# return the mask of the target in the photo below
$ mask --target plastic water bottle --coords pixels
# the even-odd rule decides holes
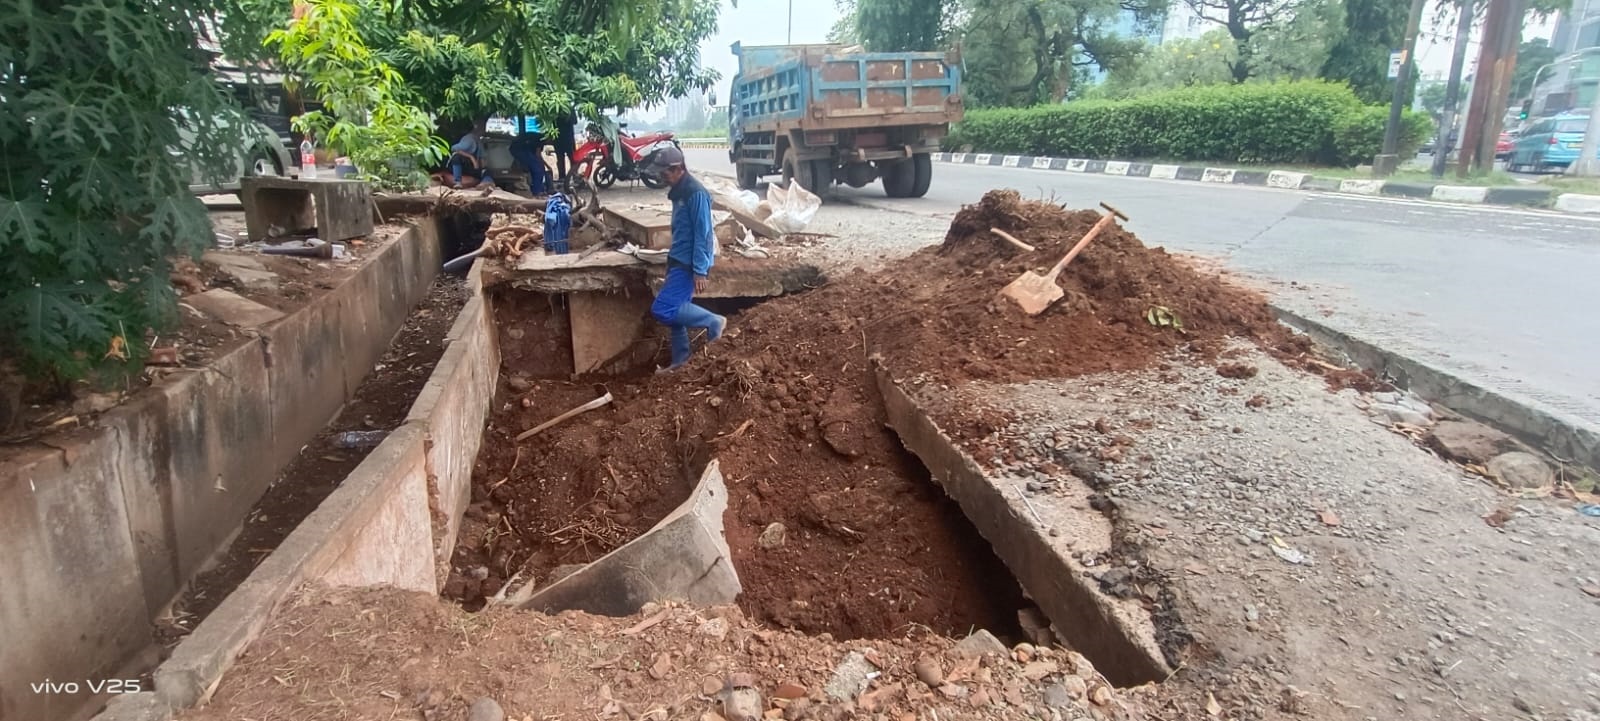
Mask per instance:
[[[317,171],[314,150],[314,145],[310,139],[307,138],[302,141],[299,148],[301,161],[300,178],[306,180],[316,179],[317,175]]]

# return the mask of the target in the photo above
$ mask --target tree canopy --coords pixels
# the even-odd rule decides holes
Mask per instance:
[[[1545,38],[1536,38],[1520,43],[1517,55],[1516,67],[1514,71],[1511,98],[1521,99],[1530,97],[1533,93],[1535,76],[1544,66],[1555,61],[1557,53]],[[1548,78],[1550,74],[1546,73],[1541,77]]]
[[[892,52],[926,51],[937,49],[945,36],[950,23],[950,14],[956,6],[955,0],[855,0],[855,37],[871,51]]]
[[[197,253],[213,239],[205,209],[188,190],[193,179],[219,180],[236,171],[243,153],[266,141],[227,93],[213,83],[209,65],[219,53],[238,63],[273,60],[323,108],[300,116],[298,125],[352,158],[362,170],[387,183],[412,184],[441,147],[434,135],[436,119],[527,112],[551,118],[576,106],[583,113],[662,100],[716,82],[716,72],[699,67],[698,44],[715,31],[717,0],[147,0],[18,3],[0,16],[0,103],[10,111],[0,114],[0,372],[15,368],[61,388],[86,377],[107,385],[141,369],[149,333],[175,322],[175,298],[167,275],[175,256]]]
[[[1330,49],[1328,58],[1321,68],[1321,76],[1327,79],[1347,81],[1360,99],[1370,103],[1384,102],[1393,95],[1392,81],[1387,78],[1388,58],[1393,49],[1402,48],[1409,4],[1392,0],[1346,0],[1342,36]]]

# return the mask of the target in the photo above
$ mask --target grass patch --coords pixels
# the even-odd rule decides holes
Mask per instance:
[[[1600,195],[1600,178],[1586,177],[1551,176],[1539,180],[1540,184],[1556,188],[1560,193],[1575,193]]]
[[[1431,183],[1441,185],[1487,187],[1520,186],[1527,184],[1518,181],[1516,177],[1502,171],[1495,171],[1480,175],[1469,175],[1464,178],[1456,177],[1453,166],[1447,168],[1442,178],[1435,179],[1430,172],[1418,170],[1401,170],[1388,179],[1405,182]]]

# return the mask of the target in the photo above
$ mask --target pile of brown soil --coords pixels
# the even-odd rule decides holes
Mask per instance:
[[[1096,211],[1070,211],[1049,203],[1022,200],[1015,191],[992,191],[957,214],[942,246],[923,250],[873,279],[871,306],[902,305],[901,316],[884,315],[870,330],[874,349],[883,353],[900,373],[927,372],[947,382],[976,379],[1009,382],[1145,367],[1172,350],[1186,345],[1208,355],[1216,340],[1228,335],[1251,339],[1272,350],[1292,354],[1303,353],[1307,345],[1277,322],[1261,295],[1195,269],[1159,248],[1146,248],[1136,236],[1114,225],[1105,229],[1059,277],[1066,297],[1037,317],[1026,316],[1011,300],[997,297],[1000,290],[1029,269],[1042,272],[1059,260],[1101,217]],[[1026,253],[990,232],[999,227],[1037,248]],[[1153,309],[1177,320],[1183,328],[1155,326],[1146,317]],[[895,301],[896,296],[912,299],[911,305]]]
[[[1151,699],[1148,689],[1115,690],[1081,654],[1050,648],[973,655],[925,629],[913,628],[891,640],[845,642],[760,627],[735,608],[649,607],[633,618],[604,618],[573,612],[552,616],[497,608],[473,616],[423,595],[383,588],[331,590],[312,588],[288,600],[255,642],[241,655],[204,706],[178,714],[187,721],[298,718],[328,720],[409,719],[456,720],[469,718],[469,705],[490,698],[509,721],[544,719],[640,720],[738,718],[719,701],[727,684],[735,679],[760,693],[752,711],[767,718],[824,721],[872,718],[961,721],[1060,718],[1133,719]]]
[[[542,583],[557,565],[588,562],[643,532],[684,498],[707,458],[719,458],[731,492],[726,531],[744,588],[739,604],[759,621],[845,637],[887,637],[908,624],[924,624],[941,633],[963,633],[974,624],[1004,633],[1022,602],[1001,563],[890,430],[870,370],[869,353],[881,353],[895,372],[953,384],[972,379],[1015,381],[1144,367],[1177,348],[1190,348],[1209,358],[1225,336],[1247,337],[1284,354],[1299,354],[1305,347],[1275,321],[1262,296],[1200,273],[1116,228],[1102,235],[1063,275],[1066,299],[1032,319],[995,294],[1021,272],[1057,261],[1098,217],[996,191],[958,214],[943,245],[917,253],[875,274],[855,273],[818,290],[765,303],[734,317],[728,336],[677,374],[606,380],[617,402],[516,445],[514,435],[599,394],[589,383],[542,382],[508,387],[487,431],[474,482],[474,501],[447,593],[474,605],[518,570]],[[974,407],[949,420],[960,435],[986,435],[1007,422],[1001,414]],[[1025,255],[989,232],[990,227],[1004,228],[1039,248]],[[1150,324],[1144,317],[1156,305],[1182,321],[1183,331]],[[507,359],[536,339],[503,336]]]

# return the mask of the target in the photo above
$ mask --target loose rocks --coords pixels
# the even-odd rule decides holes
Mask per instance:
[[[1489,461],[1488,468],[1491,475],[1513,488],[1523,489],[1538,488],[1550,485],[1554,482],[1554,472],[1547,463],[1531,453],[1517,451],[1499,455]]]
[[[505,717],[504,711],[498,702],[488,697],[479,697],[469,706],[468,721],[504,721]]]
[[[1447,459],[1463,463],[1486,464],[1497,455],[1516,449],[1516,443],[1507,435],[1482,424],[1470,421],[1446,420],[1434,427],[1427,438],[1428,445]]]

